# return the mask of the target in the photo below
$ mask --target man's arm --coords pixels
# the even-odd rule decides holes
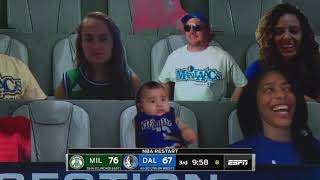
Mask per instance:
[[[64,84],[63,81],[61,81],[56,89],[54,95],[56,100],[57,99],[66,99],[65,90]]]
[[[140,79],[136,73],[132,73],[132,82],[135,93],[137,92],[140,87],[142,83]]]
[[[31,100],[32,99],[47,99],[47,97],[43,91],[40,87],[37,81],[29,69],[26,66],[25,71],[25,75],[27,83],[27,85],[25,91],[23,95],[23,99]]]
[[[236,87],[230,99],[230,101],[235,103],[238,102],[239,99],[243,90],[243,88],[241,87]]]

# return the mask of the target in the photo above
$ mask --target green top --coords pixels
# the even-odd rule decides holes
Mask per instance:
[[[111,81],[100,83],[102,82],[95,82],[90,80],[86,78],[81,68],[76,68],[68,71],[63,74],[63,80],[66,94],[66,98],[71,99],[102,99],[106,100],[119,99],[116,95],[117,90],[114,86],[114,83]],[[131,78],[131,72],[128,72],[130,76],[130,80]]]

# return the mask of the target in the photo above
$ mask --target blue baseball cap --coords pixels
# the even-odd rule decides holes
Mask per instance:
[[[194,12],[196,13],[190,13],[181,18],[181,22],[184,24],[186,24],[190,19],[195,18],[196,18],[203,22],[207,24],[209,24],[208,18],[203,14],[199,12]]]

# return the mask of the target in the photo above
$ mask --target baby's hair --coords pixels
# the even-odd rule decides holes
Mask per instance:
[[[149,81],[145,83],[139,88],[139,89],[136,94],[136,105],[141,102],[141,99],[145,89],[156,89],[160,88],[164,89],[164,88],[160,83],[153,81]],[[138,106],[137,109],[139,112]]]

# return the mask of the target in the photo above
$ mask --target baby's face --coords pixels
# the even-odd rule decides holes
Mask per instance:
[[[163,88],[160,88],[150,89],[147,88],[143,90],[141,101],[138,105],[139,108],[141,112],[143,112],[148,115],[159,116],[160,116],[168,112],[169,112],[170,109],[169,100]]]

